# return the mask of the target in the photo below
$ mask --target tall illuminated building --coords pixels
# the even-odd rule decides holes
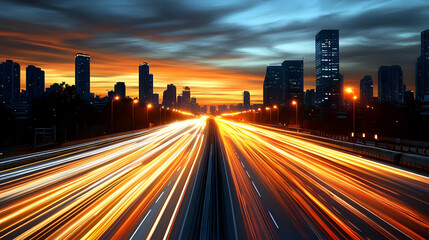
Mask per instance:
[[[266,73],[263,85],[263,103],[265,106],[278,105],[283,105],[284,101],[285,85],[284,74],[284,70],[281,64],[271,64],[267,66]]]
[[[303,60],[285,60],[282,64],[282,66],[285,72],[284,74],[285,80],[285,100],[286,102],[290,102],[294,99],[295,99],[301,102],[303,101]]]
[[[120,97],[121,98],[125,98],[126,96],[126,87],[125,82],[117,82],[114,87],[115,95]]]
[[[243,105],[244,109],[250,109],[250,95],[249,91],[244,91],[243,94]]]
[[[20,93],[20,65],[12,60],[5,60],[7,61],[0,64],[0,101],[9,104],[15,104],[19,103],[20,99],[19,97]]]
[[[420,100],[419,101],[423,100],[423,98],[425,94],[429,94],[429,29],[426,30],[421,32],[421,51],[420,55],[417,60],[416,67],[416,100]]]
[[[82,98],[86,100],[89,100],[90,96],[90,57],[88,54],[78,53],[75,56],[75,81],[76,93]]]
[[[175,107],[176,103],[176,88],[174,84],[169,84],[168,83],[167,88],[163,93],[163,99],[162,104],[163,106],[172,108]]]
[[[397,65],[393,65],[391,66],[380,66],[378,73],[378,97],[380,102],[385,103],[389,103],[393,104],[398,103],[403,103],[404,99],[404,93],[405,87],[403,84],[403,73],[401,67]]]
[[[331,108],[337,108],[341,106],[343,102],[342,96],[343,90],[339,67],[339,30],[322,30],[315,36],[315,61],[316,83],[316,102],[322,109]]]
[[[139,65],[139,103],[145,105],[152,102],[153,98],[153,75],[149,73],[149,66],[147,62],[142,63],[144,64]]]

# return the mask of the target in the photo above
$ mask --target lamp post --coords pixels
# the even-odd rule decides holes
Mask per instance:
[[[261,108],[256,109],[259,111],[261,116],[260,115],[260,120],[262,123],[262,113]]]
[[[160,126],[162,123],[162,109],[164,109],[164,106],[161,106],[160,109],[160,116],[159,120],[160,118],[159,122],[160,120]]]
[[[147,122],[149,127],[150,127],[149,118],[149,109],[152,108],[152,104],[148,103],[150,104],[147,104],[147,109],[146,107],[147,111]]]
[[[112,98],[111,103],[111,132],[113,132],[113,113],[114,109],[113,104],[114,106],[114,100],[119,100],[119,96],[115,96],[117,97]]]
[[[252,109],[253,117],[253,122],[255,122],[256,115],[255,111],[256,113],[255,109]]]
[[[265,109],[270,112],[270,125],[272,122],[271,109],[270,107],[266,107]]]
[[[280,123],[279,122],[279,110],[276,104],[275,106],[274,104],[273,108],[276,109],[277,115],[277,120],[276,124]]]
[[[356,112],[355,108],[357,97],[354,93],[353,89],[351,88],[347,88],[346,91],[347,93],[351,93],[353,95],[352,99],[353,103],[352,101],[353,109],[353,130],[352,135],[354,143],[356,140],[356,117],[355,110]]]
[[[298,102],[295,100],[294,100],[291,102],[293,103],[291,104],[296,106],[296,112],[295,116],[296,114],[295,118],[296,128],[299,128],[298,119]]]
[[[134,105],[138,103],[138,100],[136,99],[135,98],[132,102],[132,130],[136,129],[135,128],[135,114]]]

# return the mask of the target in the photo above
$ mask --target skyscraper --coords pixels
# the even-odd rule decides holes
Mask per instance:
[[[15,63],[11,60],[5,60],[7,61],[0,64],[0,101],[9,104],[15,104],[19,103],[20,87],[20,65],[17,63]]]
[[[124,82],[117,82],[114,87],[115,95],[120,97],[121,98],[125,98],[126,96],[126,86]]]
[[[244,91],[243,94],[243,103],[244,109],[250,109],[250,95],[249,91]]]
[[[401,67],[397,65],[390,66],[380,66],[378,73],[378,95],[380,102],[385,103],[403,103],[404,90],[403,79],[403,75]]]
[[[142,63],[144,64],[139,65],[139,103],[145,105],[152,102],[153,96],[153,75],[149,73],[149,66],[147,62]]]
[[[315,36],[315,61],[316,83],[316,103],[323,108],[333,107],[337,108],[343,104],[342,96],[343,86],[340,78],[339,63],[339,30],[322,30]]]
[[[429,29],[426,30],[421,32],[421,53],[417,60],[416,67],[416,99],[418,100],[422,100],[424,95],[429,93]]]
[[[30,102],[35,99],[42,97],[45,89],[45,72],[39,68],[36,67],[32,65],[28,65],[26,69],[26,92],[27,100]]]
[[[284,104],[284,95],[285,89],[284,70],[282,65],[278,64],[269,64],[266,70],[266,74],[263,85],[263,104],[266,106],[279,105],[279,106]]]
[[[316,95],[314,89],[307,89],[305,93],[305,97],[304,101],[305,109],[307,110],[313,107],[315,107]]]
[[[365,106],[371,103],[373,98],[373,81],[371,76],[368,75],[363,77],[360,81],[360,103]]]
[[[170,84],[166,86],[168,87],[167,88],[163,93],[163,100],[162,104],[163,106],[172,108],[173,107],[176,105],[176,88],[174,84]]]
[[[86,100],[89,100],[90,96],[90,56],[86,54],[81,53],[77,53],[75,56],[75,85],[77,94],[82,98]]]
[[[187,109],[185,108],[189,108],[190,104],[191,96],[190,88],[187,86],[185,86],[182,92],[182,94],[181,107]]]
[[[285,98],[286,104],[291,102],[293,100],[291,99],[296,99],[300,101],[303,101],[303,61],[301,60],[285,60],[282,64],[282,66],[285,72]]]
[[[158,105],[159,107],[159,94],[155,93],[154,95],[153,93],[152,100],[152,104],[157,107]]]

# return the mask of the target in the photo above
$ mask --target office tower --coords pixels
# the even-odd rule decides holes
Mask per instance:
[[[6,60],[6,62],[1,63],[0,68],[0,101],[9,104],[15,104],[19,103],[20,89],[20,64],[16,63],[11,60]]]
[[[43,95],[45,88],[45,72],[39,68],[36,67],[32,65],[28,65],[26,69],[26,93],[27,101],[30,102],[35,99],[41,98]]]
[[[282,64],[282,66],[285,72],[285,98],[286,104],[290,103],[293,99],[296,99],[301,102],[303,101],[303,60],[285,60]]]
[[[403,79],[403,75],[401,67],[397,65],[391,66],[380,66],[378,73],[378,93],[379,101],[383,103],[392,103],[390,104],[399,103],[403,103],[404,90]]]
[[[339,69],[339,30],[322,30],[315,36],[315,61],[316,83],[316,101],[319,106],[323,108],[328,108],[330,107],[337,108],[341,106],[343,101],[342,97],[343,89]]]
[[[210,106],[210,113],[212,114],[216,113],[216,106]]]
[[[201,107],[200,112],[204,113],[205,115],[207,113],[208,107],[209,106],[205,105]]]
[[[149,73],[149,66],[147,62],[142,63],[144,64],[139,65],[139,103],[145,105],[152,102],[153,94],[153,75]]]
[[[284,101],[285,84],[284,75],[284,70],[281,64],[271,64],[267,65],[266,74],[263,85],[263,104],[266,106],[279,105],[283,105]]]
[[[416,100],[422,100],[424,95],[429,93],[429,29],[426,30],[421,32],[421,53],[417,60],[416,67]]]
[[[245,109],[250,109],[250,95],[249,91],[244,91],[243,94],[243,105]]]
[[[182,95],[178,95],[177,97],[177,101],[176,108],[182,108],[183,106],[183,99]]]
[[[152,100],[153,105],[157,107],[158,105],[159,107],[159,94],[155,93],[154,95],[153,93]]]
[[[182,102],[186,104],[190,103],[190,95],[191,97],[190,89],[187,85],[182,92]]]
[[[125,98],[126,96],[126,86],[124,82],[117,82],[114,87],[115,95],[120,97],[121,98]]]
[[[367,75],[368,76],[364,76],[360,81],[360,103],[365,106],[365,105],[369,105],[372,101],[373,97],[373,81],[371,76]]]
[[[304,100],[305,109],[309,109],[316,106],[315,104],[316,102],[316,94],[314,89],[307,89],[305,93]]]
[[[90,56],[86,54],[80,53],[79,53],[75,55],[75,81],[76,93],[82,98],[86,100],[90,100]]]
[[[163,93],[163,100],[162,105],[166,107],[171,107],[171,108],[175,106],[176,104],[176,89],[175,85],[171,84],[170,84],[166,86],[168,87],[167,88]]]
[[[222,104],[224,105],[218,105],[218,111],[222,113],[229,111],[228,110],[228,108],[226,104]]]

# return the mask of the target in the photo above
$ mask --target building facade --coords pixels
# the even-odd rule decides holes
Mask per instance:
[[[114,87],[115,95],[120,97],[121,98],[125,98],[126,96],[126,87],[125,82],[117,82]]]
[[[424,95],[428,93],[429,93],[429,29],[426,30],[422,32],[421,33],[421,53],[418,59],[417,58],[416,69],[416,100],[422,101]]]
[[[360,81],[360,103],[365,106],[365,105],[369,105],[372,101],[373,97],[373,83],[372,76],[366,75],[368,76],[364,76]]]
[[[244,91],[243,94],[243,103],[244,109],[250,109],[250,92],[248,91]]]
[[[20,101],[20,65],[12,60],[7,60],[0,64],[0,101],[9,104],[18,104]]]
[[[388,103],[392,104],[399,103],[397,104],[403,103],[404,99],[404,95],[405,87],[403,84],[403,75],[401,67],[397,65],[393,65],[391,66],[380,66],[378,73],[378,98],[381,103]]]
[[[266,73],[263,85],[263,104],[266,106],[279,105],[284,105],[285,82],[284,79],[284,70],[281,64],[271,64],[267,66]]]
[[[322,109],[331,108],[340,108],[343,102],[342,95],[343,97],[343,88],[340,74],[339,57],[339,30],[322,30],[315,36],[315,62],[316,84],[316,102]]]
[[[87,54],[79,53],[75,55],[75,81],[76,93],[82,98],[86,100],[89,100],[90,96],[90,56]]]
[[[162,104],[163,106],[173,108],[176,104],[176,88],[174,84],[169,84],[168,86],[167,84],[167,88],[163,93],[163,100]]]
[[[286,60],[281,64],[285,72],[284,74],[285,78],[285,95],[284,95],[286,103],[290,103],[294,99],[298,100],[299,102],[303,102],[303,86],[304,88],[303,79],[304,74],[303,69],[303,60]]]
[[[153,99],[153,75],[149,73],[149,64],[146,62],[142,63],[144,64],[139,65],[139,100],[140,104],[145,105],[151,103]]]

